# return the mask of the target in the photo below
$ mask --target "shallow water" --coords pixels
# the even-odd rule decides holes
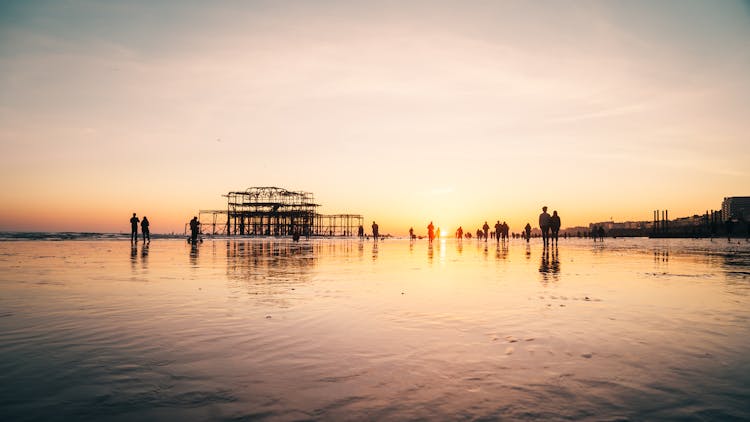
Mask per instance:
[[[388,240],[377,243],[338,239],[295,242],[276,239],[206,241],[195,249],[178,240],[159,240],[134,249],[123,240],[0,242],[0,412],[5,420],[222,420],[266,418],[275,420],[536,419],[646,420],[663,419],[723,420],[750,416],[750,243],[743,241],[608,239],[601,244],[585,240],[561,240],[559,247],[545,250],[539,242],[514,240],[504,247],[491,242],[443,240],[430,248],[425,241]]]

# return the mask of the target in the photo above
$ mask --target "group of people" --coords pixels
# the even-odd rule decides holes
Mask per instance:
[[[149,230],[150,223],[145,215],[141,221],[134,212],[130,220],[131,226],[131,243],[136,243],[138,240],[138,227],[139,223],[140,223],[143,240],[144,243],[149,242],[150,244],[150,228]]]
[[[541,232],[543,241],[545,246],[552,242],[557,244],[559,237],[559,233],[561,226],[561,220],[556,209],[551,216],[547,211],[548,207],[544,206],[539,217],[539,225]],[[504,221],[497,220],[494,226],[494,232],[490,232],[490,226],[486,220],[483,226],[476,231],[476,237],[481,240],[482,238],[486,241],[493,235],[497,242],[505,241],[510,238],[510,232],[509,225]],[[427,227],[428,235],[428,239],[430,243],[436,238],[440,238],[440,227],[436,228],[431,220]],[[530,223],[526,223],[522,235],[528,242],[530,240],[532,227]],[[457,239],[462,239],[464,235],[463,227],[459,227],[455,234]],[[413,228],[409,228],[409,235],[410,239],[416,239]],[[466,238],[471,237],[472,233],[466,233]]]
[[[561,225],[561,221],[556,209],[551,216],[547,212],[548,206],[542,206],[542,212],[539,216],[539,225],[544,245],[548,246],[551,241],[557,245],[559,232]],[[527,242],[530,235],[530,227],[527,222],[526,231]]]

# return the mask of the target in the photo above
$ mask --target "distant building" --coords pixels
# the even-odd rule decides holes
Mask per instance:
[[[741,197],[725,197],[722,203],[722,217],[725,221],[731,218],[741,220],[750,219],[750,196],[743,196]]]

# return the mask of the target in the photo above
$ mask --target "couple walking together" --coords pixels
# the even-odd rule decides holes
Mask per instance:
[[[542,212],[539,217],[539,225],[542,235],[543,241],[545,246],[549,244],[551,238],[554,243],[557,244],[559,231],[561,226],[561,221],[556,209],[551,216],[547,212],[548,206],[542,206]]]

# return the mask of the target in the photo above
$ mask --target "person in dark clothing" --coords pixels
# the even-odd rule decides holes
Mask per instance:
[[[141,229],[144,243],[148,240],[149,243],[150,241],[150,231],[149,226],[150,224],[146,216],[144,216],[142,221],[141,222]]]
[[[604,230],[603,226],[599,226],[598,229],[598,236],[600,240],[601,241],[603,242],[605,234],[605,230]]]
[[[525,231],[525,236],[527,243],[529,242],[531,234],[531,226],[528,222],[524,229]]]
[[[725,223],[726,232],[727,232],[728,241],[731,241],[731,237],[733,233],[734,222],[731,218],[729,219],[727,219]]]
[[[496,223],[494,226],[495,230],[495,234],[496,242],[499,243],[500,241],[503,230],[503,228],[498,219]]]
[[[133,213],[131,220],[130,218],[131,228],[131,242],[137,242],[137,236],[138,224],[140,220],[137,218],[136,213]]]
[[[374,240],[377,241],[379,237],[379,228],[378,224],[374,221],[373,220],[372,227],[372,232]]]
[[[197,242],[199,232],[200,224],[196,216],[194,216],[190,223],[191,236],[190,239],[191,243],[194,244]]]
[[[543,242],[546,246],[548,244],[549,238],[550,220],[551,216],[547,212],[547,206],[542,206],[542,212],[539,217],[539,226],[541,231]]]
[[[483,226],[482,225],[483,234],[485,242],[488,240],[489,234],[489,228],[490,228],[486,220]]]
[[[551,239],[556,245],[558,241],[559,232],[561,225],[561,221],[559,216],[556,210],[554,210],[550,220]]]

